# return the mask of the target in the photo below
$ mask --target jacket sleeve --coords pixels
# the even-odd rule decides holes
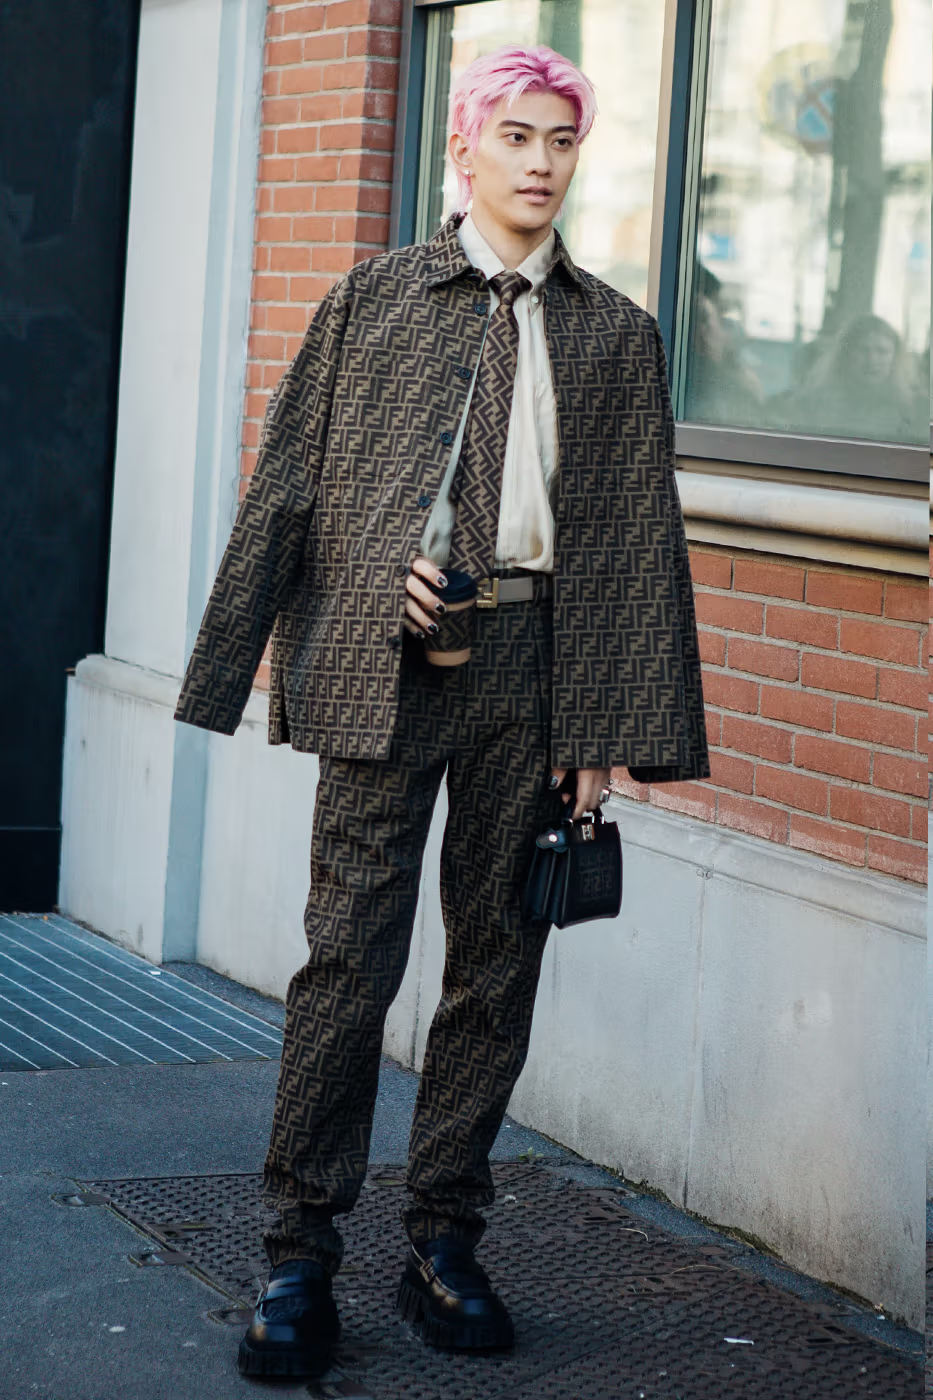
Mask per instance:
[[[683,700],[687,730],[688,750],[685,762],[680,765],[636,767],[629,769],[630,776],[639,783],[663,783],[706,778],[710,775],[701,671],[692,582],[686,537],[675,475],[676,466],[673,411],[669,391],[665,351],[659,327],[655,326],[658,362],[659,390],[663,417],[671,532],[674,548],[673,575],[679,613],[683,687]]]
[[[350,305],[348,278],[334,286],[319,306],[298,353],[270,399],[262,432],[256,469],[242,503],[212,589],[185,676],[175,713],[175,719],[224,734],[233,734],[239,723],[276,617],[286,601],[299,568],[322,471],[334,384]]]

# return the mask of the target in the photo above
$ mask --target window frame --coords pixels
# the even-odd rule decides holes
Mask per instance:
[[[662,234],[649,255],[661,265],[649,267],[649,284],[657,287],[657,317],[668,352],[670,382],[683,371],[687,337],[679,335],[684,299],[689,293],[687,273],[697,230],[712,0],[673,0],[664,22],[674,24],[671,73],[662,75],[662,103],[667,96],[668,110],[659,112],[659,155],[666,144],[666,168],[659,188],[663,190]],[[929,479],[931,446],[753,430],[679,420],[676,424],[676,452],[686,457],[766,466],[915,482]],[[431,12],[461,4],[484,4],[489,0],[404,0],[392,203],[390,217],[390,246],[396,248],[414,242],[421,157],[421,125],[426,75],[428,21]]]

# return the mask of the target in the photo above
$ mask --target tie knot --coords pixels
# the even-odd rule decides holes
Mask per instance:
[[[495,291],[505,309],[510,309],[517,298],[523,292],[530,289],[532,285],[529,280],[517,271],[505,270],[489,279],[489,284]]]

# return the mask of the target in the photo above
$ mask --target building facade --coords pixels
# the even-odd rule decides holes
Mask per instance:
[[[474,0],[457,6],[396,0],[142,0],[106,640],[69,681],[60,907],[155,960],[195,959],[277,996],[303,957],[302,925],[316,760],[265,746],[265,667],[233,740],[172,724],[172,708],[214,572],[253,467],[265,406],[321,297],[354,262],[432,233],[453,196],[442,153],[450,82],[469,60],[503,42],[547,42],[580,63],[596,83],[601,109],[560,224],[575,259],[656,313],[669,348],[677,422],[678,480],[691,547],[713,763],[711,781],[643,789],[617,769],[613,807],[626,847],[626,893],[620,920],[551,935],[530,1056],[511,1109],[520,1119],[705,1217],[756,1235],[794,1265],[849,1288],[920,1325],[922,1288],[925,1007],[930,245],[929,7],[924,0]],[[434,870],[444,812],[436,813],[411,959],[386,1032],[389,1054],[417,1066],[439,988],[443,938]]]

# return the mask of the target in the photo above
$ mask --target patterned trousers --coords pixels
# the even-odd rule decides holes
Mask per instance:
[[[405,635],[398,718],[390,755],[385,761],[321,759],[311,852],[311,888],[304,920],[311,957],[290,983],[282,1062],[265,1174],[265,1198],[278,1217],[264,1239],[271,1264],[309,1256],[336,1272],[343,1252],[333,1217],[354,1207],[366,1171],[385,1017],[404,974],[416,907],[424,847],[437,794],[446,769],[449,809],[441,856],[441,897],[447,944],[442,995],[428,1037],[409,1146],[407,1232],[413,1241],[452,1235],[475,1242],[485,1228],[480,1209],[494,1199],[488,1156],[527,1053],[533,1006],[549,926],[523,920],[519,904],[536,833],[559,817],[560,799],[548,789],[552,644],[551,604],[538,577],[533,601],[479,611],[472,660],[460,668],[435,668],[424,663],[421,643]]]

